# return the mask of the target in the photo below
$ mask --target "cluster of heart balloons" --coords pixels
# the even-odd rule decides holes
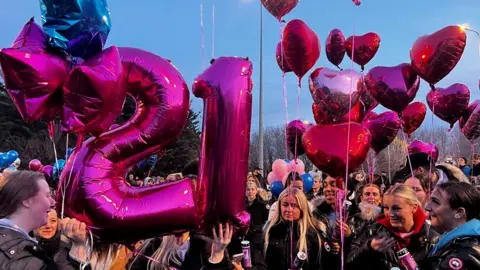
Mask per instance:
[[[427,96],[427,103],[434,114],[451,125],[459,121],[462,132],[468,139],[473,140],[480,136],[480,113],[479,100],[469,105],[470,93],[464,84],[455,84],[446,88],[435,88],[435,84],[445,77],[456,65],[462,56],[466,42],[465,30],[458,26],[448,26],[428,36],[420,37],[414,44],[410,52],[411,62],[392,66],[380,66],[371,68],[365,76],[353,70],[343,70],[337,71],[326,68],[319,68],[310,73],[309,86],[313,101],[312,110],[317,126],[307,129],[302,137],[304,151],[317,168],[334,177],[340,177],[357,168],[365,159],[370,148],[377,154],[388,146],[396,137],[401,128],[409,137],[424,121],[426,113],[426,105],[420,102],[412,102],[418,93],[421,78],[429,83],[432,89]],[[345,52],[358,64],[363,66],[374,56],[378,47],[379,38],[373,33],[358,37],[351,37],[345,40],[340,30],[335,29],[330,32],[327,42],[327,58],[335,65],[339,66]],[[390,110],[379,115],[371,111],[379,104]],[[356,54],[356,48],[363,53]]]

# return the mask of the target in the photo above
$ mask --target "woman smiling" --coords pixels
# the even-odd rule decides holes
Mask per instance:
[[[377,223],[366,229],[364,233],[353,241],[352,246],[347,262],[348,269],[391,269],[395,267],[399,268],[403,267],[401,262],[395,253],[404,248],[408,250],[418,265],[420,269],[429,269],[427,260],[428,252],[435,244],[438,239],[438,234],[430,228],[426,222],[426,217],[414,190],[403,184],[399,184],[386,191],[383,198],[384,214],[377,218]]]

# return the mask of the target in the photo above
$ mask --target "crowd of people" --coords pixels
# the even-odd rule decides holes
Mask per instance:
[[[85,223],[69,218],[60,219],[53,208],[55,204],[51,191],[42,174],[28,171],[18,171],[0,179],[0,269],[224,269],[292,269],[380,269],[436,269],[480,269],[480,192],[475,188],[480,174],[480,155],[475,155],[471,166],[467,166],[467,158],[459,158],[457,165],[452,162],[436,163],[426,153],[414,153],[409,156],[406,166],[390,177],[383,174],[368,175],[362,172],[352,174],[346,182],[317,171],[311,171],[314,181],[312,190],[305,191],[302,177],[293,172],[288,175],[284,191],[277,198],[273,197],[260,168],[255,168],[246,178],[245,207],[252,217],[247,235],[236,235],[233,223],[219,223],[208,238],[193,231],[143,240],[130,247],[118,244],[92,246]],[[132,174],[127,174],[127,182],[133,186],[153,185],[167,181],[176,181],[185,176],[195,180],[198,169],[198,161],[187,163],[184,172],[170,175],[165,179],[154,177],[139,180]]]

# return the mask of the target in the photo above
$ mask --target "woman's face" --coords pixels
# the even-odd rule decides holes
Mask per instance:
[[[57,213],[55,210],[51,210],[48,215],[47,224],[35,230],[35,235],[40,237],[44,239],[51,239],[56,233],[58,225],[58,220]]]
[[[255,200],[256,197],[258,192],[257,188],[252,185],[248,185],[246,189],[246,195],[249,201],[251,201]]]
[[[321,186],[321,179],[316,177],[315,179],[314,177],[313,189],[314,189],[318,190]]]
[[[413,215],[416,211],[418,207],[416,205],[412,205],[407,202],[406,199],[396,196],[392,195],[384,196],[383,203],[385,216],[389,219],[391,226],[397,229],[402,232],[407,232],[410,228],[405,227],[409,224],[413,224]]]
[[[428,195],[421,185],[420,180],[414,177],[410,177],[405,181],[405,185],[406,185],[412,188],[416,193],[418,199],[422,205],[423,207],[426,204]]]
[[[129,180],[134,180],[134,175],[133,174],[129,174],[128,178],[129,176]]]
[[[294,195],[288,195],[282,199],[280,204],[281,210],[281,216],[283,220],[288,221],[296,221],[300,219],[301,211],[296,198]]]
[[[296,181],[292,181],[291,187],[298,189],[302,191],[303,191],[303,181],[301,180],[294,180]]]
[[[363,189],[363,192],[361,198],[362,203],[364,201],[374,205],[380,206],[381,202],[381,197],[380,192],[376,187],[372,186],[368,186]]]
[[[428,203],[426,204],[425,209],[429,214],[431,225],[436,231],[440,233],[444,233],[449,231],[454,228],[453,222],[455,219],[455,214],[454,210],[450,206],[448,200],[448,195],[442,190],[435,188],[431,194],[431,197]]]
[[[251,182],[255,183],[256,182],[254,177],[251,177],[251,176],[247,178],[247,183]]]
[[[458,161],[459,166],[465,166],[466,164],[465,160],[463,158],[459,158]]]

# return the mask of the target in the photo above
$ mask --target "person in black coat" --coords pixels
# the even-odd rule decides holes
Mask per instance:
[[[431,220],[431,226],[436,230],[443,235],[429,254],[429,260],[433,269],[437,270],[450,269],[480,269],[480,207],[480,193],[469,184],[465,183],[452,182],[448,182],[443,184],[438,185],[432,193],[430,201],[426,204],[426,209],[429,213]]]
[[[87,255],[85,251],[86,231],[86,225],[74,219],[65,218],[61,224],[61,228],[64,235],[68,238],[72,240],[72,246],[67,249],[68,256],[65,261],[54,261],[28,233],[46,224],[49,211],[54,207],[55,202],[51,196],[50,189],[42,173],[27,171],[18,171],[0,179],[0,269],[27,269],[31,270],[44,269],[73,269],[78,268],[81,263],[86,264]]]
[[[381,196],[380,187],[374,184],[365,184],[359,192],[361,193],[360,198],[360,202],[358,206],[359,211],[349,217],[347,222],[350,227],[352,231],[353,237],[361,235],[364,229],[368,227],[376,221],[376,217],[380,214],[381,208],[382,197]]]
[[[429,269],[429,264],[427,259],[429,250],[435,245],[438,240],[439,236],[426,222],[426,217],[413,189],[403,184],[399,184],[390,188],[384,195],[383,201],[384,207],[384,215],[379,216],[376,223],[367,228],[360,236],[356,237],[352,243],[351,249],[347,257],[346,265],[346,269],[365,269],[388,270],[396,267],[401,269],[403,266],[395,253],[405,247],[416,262],[420,269]]]

